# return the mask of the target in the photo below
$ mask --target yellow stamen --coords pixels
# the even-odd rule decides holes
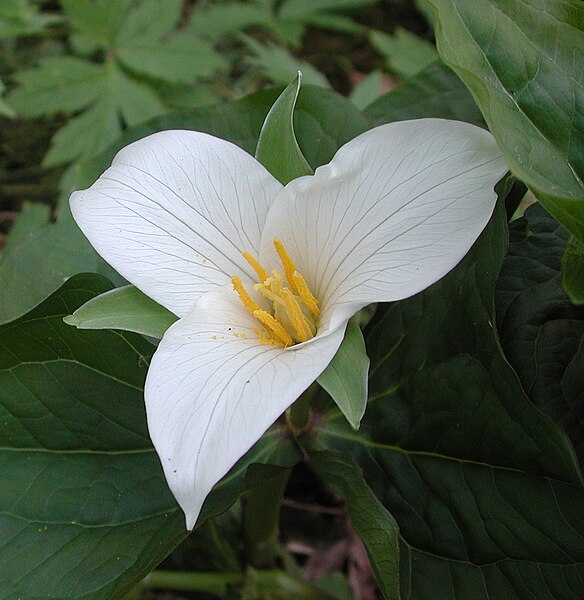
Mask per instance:
[[[249,253],[244,251],[242,254],[245,259],[250,265],[256,273],[259,281],[262,283],[268,278],[268,274],[266,271],[256,258]]]
[[[231,280],[233,285],[234,290],[236,291],[242,303],[247,310],[253,315],[256,315],[254,313],[263,309],[252,299],[240,280],[239,276],[233,276]]]
[[[294,271],[292,277],[298,294],[306,306],[314,316],[320,315],[320,311],[317,300],[311,292],[304,278],[298,271]]]
[[[260,309],[253,312],[254,316],[272,335],[276,342],[280,342],[282,346],[287,347],[293,344],[293,340],[282,325],[270,314],[264,310]]]
[[[296,270],[293,262],[282,242],[278,239],[274,239],[273,242],[276,251],[282,263],[284,269],[284,273],[289,285],[293,292],[298,293],[294,280],[293,275]]]
[[[300,342],[304,342],[313,337],[309,324],[298,302],[289,289],[284,288],[281,293],[281,297],[285,300],[287,311],[298,338]]]

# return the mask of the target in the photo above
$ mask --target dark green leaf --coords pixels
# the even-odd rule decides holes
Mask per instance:
[[[541,206],[535,205],[528,209],[524,217],[510,224],[510,247],[497,283],[496,307],[502,346],[509,361],[517,373],[532,402],[553,419],[565,430],[574,445],[580,464],[584,464],[584,398],[582,394],[584,387],[584,308],[575,307],[563,293],[560,274],[561,262],[569,235]]]
[[[0,493],[0,529],[3,533],[0,560],[0,598],[72,598],[90,600],[117,598],[145,575],[186,535],[183,516],[167,487],[160,465],[148,436],[141,392],[152,346],[139,336],[108,331],[79,331],[63,323],[62,318],[95,295],[111,287],[108,281],[95,275],[82,275],[69,280],[62,288],[26,316],[0,328],[0,471],[2,482]],[[268,433],[215,488],[205,503],[200,523],[229,507],[241,491],[248,464],[267,461],[289,467],[297,460],[297,450],[275,431]]]
[[[322,451],[310,453],[310,466],[322,480],[331,486],[333,490],[345,500],[351,524],[363,542],[366,549],[379,586],[386,600],[399,600],[399,533],[397,523],[393,517],[375,496],[367,484],[360,469],[352,459],[332,452]]]
[[[562,263],[562,281],[564,289],[574,304],[584,304],[584,244],[578,241],[576,238],[572,237],[569,242],[566,248]]]
[[[512,172],[532,189],[546,208],[583,243],[584,241],[584,84],[581,58],[584,53],[584,3],[571,0],[479,0],[473,3],[462,0],[430,0],[436,10],[436,32],[438,49],[443,60],[456,71],[474,96],[509,163]]]
[[[479,125],[484,125],[481,113],[469,92],[455,74],[441,62],[436,62],[380,98],[366,108],[365,112],[375,125],[403,120],[429,117],[442,118],[465,121]]]
[[[358,429],[362,418],[365,412],[368,396],[368,387],[369,359],[367,355],[364,338],[357,320],[354,318],[349,321],[343,342],[332,361],[316,381],[330,395],[354,429]]]
[[[302,153],[298,144],[294,130],[294,111],[301,84],[302,74],[298,72],[296,79],[290,83],[274,103],[267,115],[260,132],[255,154],[256,159],[264,165],[272,175],[285,185],[290,181],[301,176],[314,173]]]
[[[502,354],[494,327],[493,290],[506,248],[506,218],[501,202],[488,226],[462,263],[433,287],[411,298],[379,308],[366,336],[371,365],[369,405],[359,433],[353,432],[340,420],[322,427],[320,440],[329,447],[357,458],[372,489],[397,521],[402,539],[400,562],[402,597],[417,600],[435,598],[487,600],[580,598],[584,592],[584,519],[580,518],[584,501],[580,472],[566,434],[527,399],[516,376]]]
[[[124,286],[103,293],[90,300],[64,319],[67,324],[82,329],[113,329],[129,331],[160,339],[164,333],[177,319],[175,315],[160,305],[133,286]]]

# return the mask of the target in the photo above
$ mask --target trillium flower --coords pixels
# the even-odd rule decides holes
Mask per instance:
[[[72,215],[97,251],[132,284],[181,318],[164,335],[152,359],[144,388],[149,430],[170,487],[186,516],[187,528],[192,528],[211,488],[325,369],[341,345],[348,319],[369,303],[401,300],[423,290],[449,272],[464,256],[489,220],[495,204],[494,186],[508,168],[490,133],[471,125],[436,118],[383,125],[358,136],[340,149],[330,163],[283,186],[260,163],[234,144],[199,132],[166,130],[122,148],[109,168],[91,188],[71,195]]]

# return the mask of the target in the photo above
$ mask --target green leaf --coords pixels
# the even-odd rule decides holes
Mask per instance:
[[[294,111],[301,84],[302,74],[298,72],[296,79],[289,84],[275,102],[266,117],[261,129],[255,154],[256,159],[260,162],[284,185],[295,178],[313,173],[299,147],[294,130]]]
[[[486,229],[465,259],[441,281],[412,298],[380,307],[368,329],[367,344],[371,359],[369,404],[359,432],[352,432],[341,419],[322,426],[318,442],[358,461],[372,490],[398,522],[401,539],[400,564],[401,596],[415,600],[434,598],[491,600],[580,598],[584,593],[584,521],[581,517],[584,497],[580,472],[567,436],[525,396],[517,377],[502,354],[494,326],[493,289],[506,248],[506,216],[501,202]]]
[[[184,518],[167,487],[158,458],[148,438],[142,395],[142,388],[152,346],[138,335],[107,331],[79,331],[63,323],[62,318],[95,295],[112,287],[106,280],[94,275],[82,275],[69,280],[62,288],[26,316],[0,328],[0,471],[3,483],[0,493],[0,529],[3,533],[3,551],[0,555],[0,598],[77,598],[87,600],[118,598],[140,580],[185,537]],[[229,507],[241,492],[248,464],[269,461],[289,468],[298,458],[298,451],[275,431],[269,432],[214,489],[204,505],[200,523]]]
[[[95,90],[99,95],[96,101],[87,111],[72,119],[56,133],[51,142],[51,147],[43,160],[43,165],[49,167],[61,165],[78,159],[86,160],[102,152],[118,138],[122,130],[121,119],[131,126],[166,111],[159,97],[150,86],[130,78],[113,62],[102,67],[103,75],[100,88]]]
[[[11,118],[13,118],[17,115],[13,108],[8,105],[1,97],[0,99],[0,116]],[[4,93],[5,87],[1,79],[0,80],[0,96]]]
[[[98,98],[106,74],[102,67],[78,58],[67,56],[45,57],[40,62],[38,68],[18,72],[13,76],[19,87],[8,94],[7,99],[18,111],[23,117],[35,117],[54,114],[62,112],[68,114],[87,107]]]
[[[436,32],[438,49],[443,60],[456,71],[472,93],[507,159],[513,173],[530,187],[547,210],[580,241],[584,243],[584,94],[581,61],[584,50],[584,4],[569,0],[534,0],[527,3],[520,0],[481,0],[471,3],[460,0],[430,0],[436,10]]]
[[[243,31],[247,28],[254,25],[261,26],[270,21],[272,16],[269,10],[258,5],[241,2],[231,1],[227,4],[207,4],[203,7],[195,6],[195,11],[186,27],[186,31],[190,31],[198,35],[214,40],[227,34]]]
[[[573,303],[579,305],[584,304],[584,244],[578,241],[576,238],[572,237],[569,242],[564,255],[562,263],[562,282],[565,290]]]
[[[347,10],[361,8],[368,5],[374,4],[375,0],[287,0],[281,4],[278,14],[281,19],[301,19],[316,12],[335,10]]]
[[[364,338],[357,320],[353,317],[348,323],[343,342],[332,361],[316,381],[330,395],[354,429],[358,429],[366,408],[368,396],[368,378],[370,361],[367,355]]]
[[[403,28],[397,27],[392,35],[377,31],[370,31],[369,38],[374,48],[385,58],[388,69],[398,75],[405,78],[415,75],[438,59],[438,54],[434,45]]]
[[[496,311],[501,342],[506,357],[520,378],[523,387],[534,404],[562,427],[573,443],[580,464],[584,465],[584,422],[581,405],[581,394],[584,387],[584,309],[573,305],[562,291],[561,278],[561,262],[570,235],[539,204],[528,209],[523,217],[510,224],[510,245],[496,287]]]
[[[240,38],[248,47],[253,54],[249,59],[252,65],[273,82],[277,84],[287,84],[298,71],[302,71],[305,83],[311,84],[323,87],[330,87],[328,81],[325,76],[309,63],[305,61],[298,60],[284,49],[274,45],[265,45],[250,37],[241,35]]]
[[[158,0],[141,0],[138,4],[131,6],[124,19],[122,24],[117,33],[114,44],[115,47],[121,47],[139,42],[144,44],[155,43],[161,38],[175,29],[181,16],[182,0],[166,0],[162,3]]]
[[[0,39],[5,38],[10,38],[27,35],[34,35],[39,33],[48,26],[62,21],[62,17],[55,15],[40,12],[38,7],[33,5],[27,0],[2,0],[0,7]]]
[[[126,16],[127,11],[133,0],[60,0],[61,5],[73,28],[87,38],[97,43],[100,47],[105,48],[109,47],[119,31]]]
[[[380,91],[384,76],[382,71],[376,70],[369,74],[359,83],[352,88],[349,98],[359,109],[363,109],[375,101],[381,95]]]
[[[0,323],[5,323],[19,317],[31,309],[57,289],[72,275],[82,272],[98,272],[111,277],[114,273],[94,251],[76,225],[67,211],[60,221],[40,227],[17,240],[1,258],[0,263]]]
[[[196,79],[208,77],[220,70],[227,70],[229,64],[220,54],[216,52],[211,44],[203,39],[187,32],[174,35],[163,43],[154,43],[139,39],[130,44],[116,48],[116,56],[123,65],[134,71],[167,81],[177,83],[191,83]]]
[[[50,149],[43,158],[43,167],[53,167],[68,163],[78,159],[82,160],[91,158],[104,150],[114,141],[118,138],[122,130],[112,96],[101,96],[89,109],[78,116],[73,118],[52,137]]]
[[[164,333],[177,319],[175,315],[160,305],[133,286],[124,286],[103,293],[93,298],[64,319],[67,324],[82,329],[112,329],[129,331],[160,339]]]
[[[50,216],[50,206],[39,203],[24,202],[21,207],[18,217],[6,237],[3,249],[4,254],[8,254],[16,247],[22,243],[36,231],[40,229],[48,223]]]
[[[375,496],[367,484],[359,467],[351,458],[327,451],[310,452],[310,466],[320,478],[331,486],[333,490],[345,500],[351,525],[362,540],[368,555],[380,589],[387,600],[400,600],[399,583],[399,533],[397,523],[393,517]]]
[[[481,113],[471,95],[461,81],[450,69],[440,62],[435,62],[382,97],[366,108],[365,112],[375,125],[403,120],[429,117],[450,119],[464,121],[485,126]]]

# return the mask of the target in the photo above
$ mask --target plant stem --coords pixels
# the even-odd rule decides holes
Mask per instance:
[[[220,597],[224,597],[226,585],[231,584],[244,584],[252,588],[255,592],[254,597],[261,597],[268,592],[271,597],[299,600],[335,600],[334,597],[306,582],[299,580],[280,570],[251,570],[247,576],[239,572],[220,573],[157,571],[152,572],[144,581],[144,585],[148,588],[163,588],[181,591],[203,592]]]
[[[144,585],[148,588],[155,588],[168,589],[182,591],[196,591],[203,592],[222,597],[225,593],[225,588],[227,584],[241,584],[244,580],[244,574],[239,572],[229,572],[225,573],[209,572],[187,572],[155,570],[145,578]]]
[[[303,431],[308,427],[310,420],[310,408],[311,400],[318,386],[315,382],[302,394],[286,412],[286,417],[287,423],[292,432],[297,435]]]
[[[283,496],[290,473],[290,469],[274,468],[272,476],[250,490],[245,510],[244,525],[244,538],[246,555],[249,565],[260,568],[272,568],[275,564],[280,511]]]

